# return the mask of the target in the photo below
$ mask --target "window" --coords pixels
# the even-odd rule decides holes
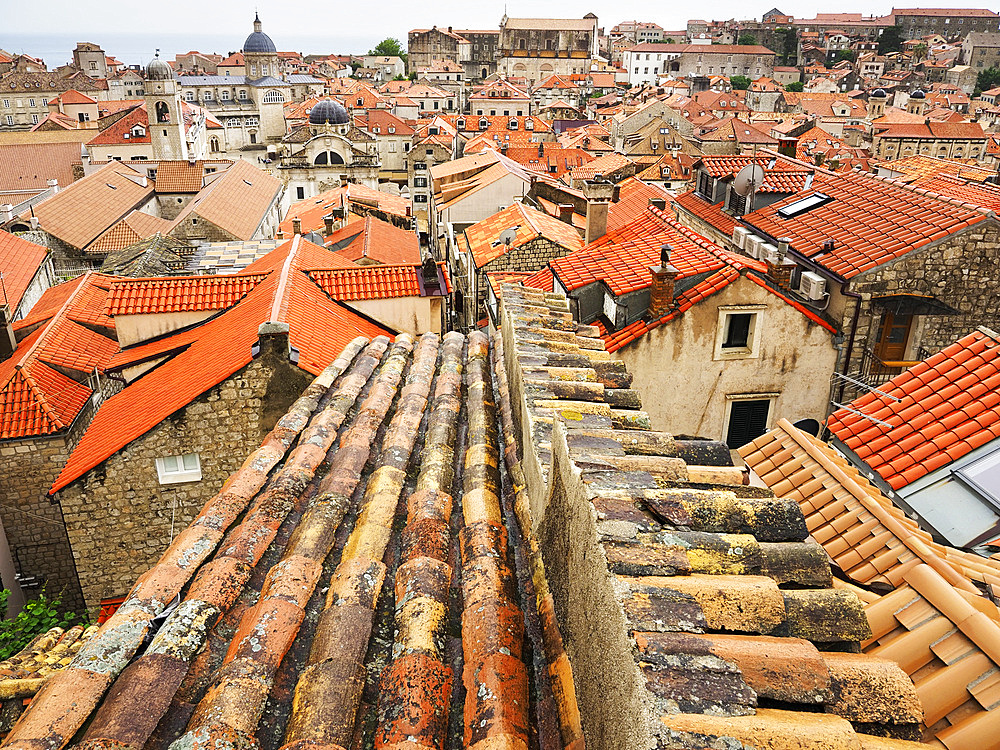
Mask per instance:
[[[185,100],[190,102],[195,100],[195,92],[190,90],[186,91],[185,92]]]
[[[160,484],[170,484],[195,481],[200,481],[202,477],[199,454],[193,453],[182,455],[159,458],[155,461]]]
[[[227,89],[223,89],[220,94],[222,102],[223,101],[229,101],[231,96],[230,91]]]
[[[49,102],[50,101],[46,98],[42,98],[41,101],[41,105],[43,106],[47,106]]]
[[[414,196],[414,203],[426,203],[428,198],[426,194],[418,194]]]
[[[716,339],[715,360],[757,357],[759,352],[760,326],[760,312],[765,309],[765,305],[734,305],[720,307]]]
[[[300,186],[296,188],[296,196],[297,200],[302,200],[305,196],[304,192],[304,187]]]
[[[262,101],[264,104],[277,103],[281,103],[285,101],[284,96],[278,90],[271,90],[264,94]]]
[[[33,124],[38,124],[39,120],[38,116],[37,114],[33,114],[32,113],[31,118]]]
[[[699,176],[698,187],[698,192],[710,201],[714,201],[714,180],[707,171],[702,171]]]
[[[778,215],[785,219],[792,218],[833,201],[833,197],[820,193],[816,193],[809,196],[793,202],[777,210]]]
[[[414,187],[427,187],[427,177],[414,177]]]
[[[219,139],[216,137],[211,138],[209,143],[211,152],[215,153],[219,152],[220,148]]]
[[[257,127],[259,123],[258,118],[254,117],[247,117],[245,120],[245,126],[250,127]]]
[[[8,99],[2,99],[2,104],[4,108],[10,108],[10,100]]]
[[[27,101],[29,101],[29,106],[31,107],[35,107],[36,105],[36,100],[33,98],[31,98]]]
[[[760,436],[766,431],[772,398],[727,397],[730,398],[725,441],[731,449],[739,448]]]

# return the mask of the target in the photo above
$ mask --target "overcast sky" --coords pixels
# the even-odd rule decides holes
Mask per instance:
[[[119,48],[106,50],[113,54],[130,55],[150,46],[147,40],[162,34],[164,51],[178,52],[178,36],[187,35],[200,44],[213,44],[219,53],[239,48],[249,29],[255,8],[259,10],[266,31],[274,38],[278,48],[310,52],[329,51],[358,52],[389,35],[405,41],[409,28],[452,25],[457,28],[497,28],[505,7],[502,2],[487,3],[465,0],[332,2],[328,0],[299,0],[293,4],[269,0],[251,3],[228,0],[169,0],[162,2],[129,4],[107,3],[96,13],[93,4],[70,0],[0,0],[0,48],[18,52],[26,37],[37,46],[36,40],[45,36],[94,41],[111,48],[102,38],[115,41]],[[710,20],[760,17],[773,5],[724,0],[708,3],[666,3],[649,0],[616,0],[612,3],[582,2],[575,0],[509,0],[505,8],[510,16],[579,17],[592,10],[606,29],[623,20],[652,20],[669,30],[683,29],[689,17]],[[892,2],[847,2],[837,0],[824,4],[803,0],[780,0],[777,7],[787,14],[810,18],[817,12],[859,12],[882,15],[891,11]],[[933,7],[976,7],[974,0],[934,0]],[[138,49],[126,49],[130,35]],[[918,3],[902,1],[901,7],[913,7]],[[163,15],[152,13],[158,7]]]

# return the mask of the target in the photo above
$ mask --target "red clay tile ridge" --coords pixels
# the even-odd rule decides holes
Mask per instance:
[[[954,206],[976,211],[988,216],[996,218],[995,212],[982,206],[957,199],[914,184],[910,181],[906,181],[900,178],[895,178],[887,176],[881,176],[864,170],[856,166],[853,171],[871,179],[880,181],[918,194],[937,199]]]

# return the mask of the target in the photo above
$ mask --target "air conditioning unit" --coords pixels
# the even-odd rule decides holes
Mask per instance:
[[[802,272],[800,277],[799,288],[799,294],[805,298],[811,300],[821,300],[826,294],[826,280],[821,276],[813,272]]]
[[[748,235],[745,240],[744,247],[745,252],[751,257],[756,258],[760,258],[760,247],[765,244],[763,239],[754,235]]]
[[[745,227],[735,227],[733,231],[732,241],[735,246],[740,249],[745,249],[746,245],[746,241],[750,233]]]
[[[778,254],[777,247],[770,243],[765,243],[760,246],[758,257],[761,260],[767,261],[776,265],[778,261]]]

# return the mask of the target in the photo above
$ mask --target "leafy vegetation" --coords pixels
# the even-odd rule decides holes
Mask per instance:
[[[878,42],[879,46],[878,50],[879,54],[885,54],[889,52],[897,52],[901,50],[904,39],[899,26],[891,26],[884,29],[881,34]]]
[[[393,56],[400,57],[403,62],[407,62],[407,56],[406,51],[401,42],[394,38],[386,38],[377,44],[368,54],[372,56]]]
[[[738,38],[738,45],[757,45],[758,43],[757,37],[755,35],[748,33],[742,33]]]
[[[834,58],[834,63],[844,61],[854,62],[856,58],[856,54],[854,50],[848,49],[838,50]]]
[[[796,33],[793,28],[782,27],[775,29],[775,33],[779,38],[781,42],[778,54],[783,65],[794,65],[797,59],[798,49],[798,42]]]
[[[61,603],[61,597],[48,598],[42,589],[37,598],[27,601],[23,609],[13,618],[0,621],[0,660],[7,659],[25,647],[36,636],[45,632],[54,627],[66,628],[74,624],[74,620],[78,619],[76,614],[60,615],[58,610]],[[0,592],[0,610],[5,610],[10,591],[3,588]]]
[[[1000,70],[994,67],[990,67],[982,71],[978,74],[975,88],[973,96],[978,97],[983,91],[987,91],[1000,85]]]
[[[748,77],[740,75],[730,76],[730,84],[734,90],[747,90],[751,84],[751,79]]]
[[[789,83],[785,86],[785,90],[791,92],[802,92],[804,89],[804,84],[799,81]]]

